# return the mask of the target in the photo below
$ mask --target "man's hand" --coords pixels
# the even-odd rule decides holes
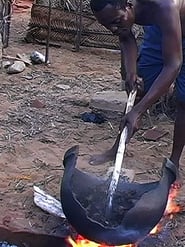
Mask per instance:
[[[137,76],[136,74],[135,76],[134,76],[131,78],[126,78],[125,83],[125,88],[128,95],[129,95],[129,94],[132,90],[137,89],[138,95],[143,95],[144,89],[144,85],[143,80],[142,78]]]
[[[140,115],[133,109],[125,115],[122,119],[120,123],[120,127],[119,128],[121,133],[122,131],[123,130],[126,125],[128,129],[128,134],[127,138],[126,143],[129,143],[130,140],[133,135],[139,128]]]

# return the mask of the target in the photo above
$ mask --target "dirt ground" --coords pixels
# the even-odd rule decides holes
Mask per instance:
[[[88,162],[90,155],[103,152],[112,146],[118,131],[119,121],[111,121],[99,124],[83,122],[80,118],[81,113],[90,111],[89,106],[90,99],[97,91],[120,90],[120,55],[118,51],[88,48],[82,47],[79,53],[73,53],[71,44],[63,44],[61,48],[50,47],[50,65],[29,65],[24,72],[15,75],[8,75],[4,72],[0,74],[1,85],[0,90],[0,122],[1,126],[0,133],[0,177],[0,206],[1,210],[0,219],[0,224],[13,228],[36,230],[38,232],[54,233],[60,224],[66,225],[63,230],[69,228],[65,221],[55,221],[53,217],[39,209],[33,202],[33,185],[36,185],[50,194],[59,199],[60,183],[63,172],[62,160],[66,150],[76,144],[80,145],[80,153],[78,161],[78,168],[99,175],[104,175],[110,167],[110,163],[96,167],[90,166]],[[152,181],[159,178],[159,172],[162,166],[163,157],[169,157],[172,145],[173,121],[162,116],[156,116],[152,118],[154,126],[155,125],[169,132],[157,142],[143,140],[142,135],[149,125],[144,126],[132,139],[127,148],[127,153],[125,159],[126,168],[133,168],[136,172],[136,180],[141,181]],[[28,44],[23,41],[26,31],[30,16],[30,8],[22,12],[18,11],[13,14],[9,46],[6,50],[7,55],[14,56],[18,53],[30,54],[36,50],[44,54],[46,47],[34,44]],[[184,240],[185,234],[185,216],[183,213],[175,216],[171,223],[174,240],[173,246],[185,246]],[[44,108],[31,107],[31,102],[36,99],[45,104]],[[185,172],[185,152],[181,160],[181,176],[184,180]],[[69,89],[60,89],[57,84],[68,85]],[[184,185],[181,190],[180,200],[183,201]]]

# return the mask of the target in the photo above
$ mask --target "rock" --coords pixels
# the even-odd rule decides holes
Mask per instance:
[[[21,61],[15,61],[12,65],[7,68],[7,73],[9,74],[13,74],[20,73],[24,71],[26,67],[25,63]]]
[[[3,60],[2,63],[2,67],[6,69],[14,63],[8,60]]]
[[[20,54],[19,53],[15,56],[20,59],[27,65],[32,65],[30,58],[25,54],[26,53]]]
[[[68,85],[62,84],[58,84],[54,86],[59,89],[66,90],[70,89],[70,86]]]
[[[45,56],[42,54],[36,51],[35,51],[31,53],[30,58],[33,64],[38,64],[45,63]]]
[[[46,105],[42,102],[37,99],[33,100],[32,100],[30,104],[30,107],[39,108],[37,109],[41,108],[44,108]]]
[[[105,117],[109,119],[119,115],[121,115],[124,113],[128,97],[126,91],[106,91],[104,92],[97,92],[91,99],[90,104],[90,108],[94,109],[92,110],[103,112]]]
[[[143,135],[144,139],[150,141],[156,141],[163,137],[164,135],[168,134],[168,131],[163,130],[159,129],[156,127],[153,128],[146,131],[145,132]]]
[[[33,78],[33,76],[31,75],[26,75],[21,77],[27,80],[32,80]]]

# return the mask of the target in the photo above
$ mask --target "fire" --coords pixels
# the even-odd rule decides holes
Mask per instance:
[[[150,235],[154,235],[160,232],[161,230],[161,226],[162,225],[158,224],[151,230]]]
[[[175,188],[172,187],[170,191],[167,204],[164,215],[167,216],[167,215],[172,219],[174,215],[175,214],[181,211],[181,207],[176,203],[175,199],[177,196],[179,190]],[[117,247],[115,246],[108,246],[105,244],[100,244],[90,241],[86,239],[80,235],[79,234],[75,240],[75,241],[70,237],[69,236],[67,240],[70,245],[70,246],[75,247]],[[150,235],[156,234],[160,232],[162,229],[160,222],[159,222],[150,233]],[[137,244],[130,244],[126,245],[122,245],[118,247],[137,247]]]
[[[105,244],[100,244],[90,241],[86,239],[80,235],[78,235],[76,239],[75,238],[75,242],[71,237],[67,237],[69,238],[67,239],[69,243],[72,247],[117,247],[115,246],[108,246]],[[134,244],[129,244],[127,245],[122,245],[118,247],[136,247],[136,245]]]
[[[175,188],[172,187],[170,191],[167,204],[165,212],[165,215],[171,215],[172,218],[173,216],[173,215],[180,212],[181,210],[181,208],[179,204],[178,206],[175,200],[176,196],[177,197],[179,190]]]
[[[179,204],[178,206],[175,200],[176,196],[177,197],[179,190],[175,188],[174,189],[173,185],[170,191],[167,204],[164,215],[166,216],[168,215],[170,219],[172,219],[174,215],[175,214],[181,211],[181,208]],[[152,234],[156,234],[160,232],[162,229],[161,230],[161,225],[159,222],[150,233],[152,236]]]

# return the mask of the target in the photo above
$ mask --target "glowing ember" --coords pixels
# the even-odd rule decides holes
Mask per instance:
[[[181,211],[181,207],[176,203],[175,199],[177,196],[179,190],[176,189],[172,187],[170,191],[166,208],[164,216],[165,215],[171,216],[170,217],[170,219],[173,218],[173,215]],[[108,246],[105,244],[100,244],[90,241],[79,235],[78,235],[75,241],[70,237],[69,236],[67,240],[68,242],[72,247],[117,247],[115,246]],[[159,222],[150,233],[150,235],[153,235],[159,233],[162,229],[161,225]],[[135,244],[130,244],[126,245],[122,245],[119,247],[137,247],[137,245]]]
[[[150,235],[152,235],[156,234],[160,232],[161,228],[160,224],[159,224],[155,226],[150,233]]]

